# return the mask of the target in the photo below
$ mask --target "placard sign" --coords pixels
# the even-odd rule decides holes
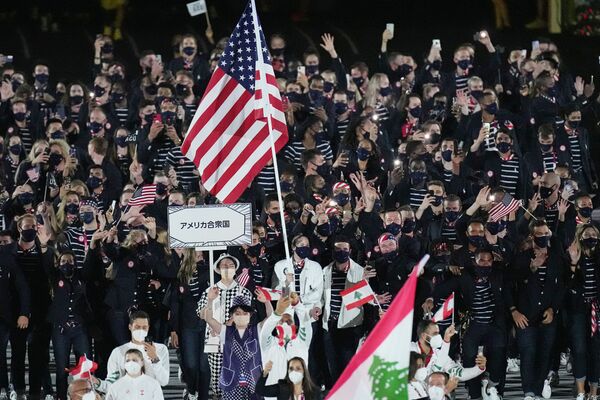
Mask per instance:
[[[204,205],[195,207],[175,206],[168,207],[169,242],[171,248],[200,248],[204,250],[212,248],[250,244],[252,237],[252,216],[251,205],[247,203],[236,203],[234,204]]]
[[[206,3],[205,0],[196,0],[198,1],[191,2],[186,4],[189,13],[191,17],[198,15],[205,13],[206,13],[207,9]]]

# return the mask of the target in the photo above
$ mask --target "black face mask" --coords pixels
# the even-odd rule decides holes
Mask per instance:
[[[330,166],[326,163],[316,167],[316,170],[317,174],[324,178],[327,178],[330,174]]]
[[[541,236],[537,237],[534,237],[534,242],[536,245],[537,246],[541,248],[546,248],[548,245],[550,238],[550,236]]]
[[[470,244],[477,248],[480,248],[486,245],[486,240],[484,236],[468,236],[468,240]]]
[[[492,269],[491,267],[483,267],[475,265],[475,273],[478,278],[482,278],[483,279],[487,278],[491,275]]]
[[[402,233],[407,234],[413,232],[416,226],[416,221],[413,219],[405,219],[403,222],[401,230]]]
[[[454,222],[459,218],[460,214],[460,212],[454,211],[445,211],[445,217],[448,222]]]
[[[37,234],[36,229],[32,229],[34,228],[30,229],[26,229],[22,231],[21,232],[21,238],[23,242],[25,242],[29,243],[34,241],[36,237]]]
[[[550,197],[553,193],[554,192],[554,188],[551,187],[551,188],[541,186],[539,190],[540,195],[542,199],[546,199]]]
[[[68,264],[61,264],[59,267],[59,269],[64,276],[68,278],[71,278],[74,274],[75,269],[75,265],[70,263],[66,263]]]
[[[83,101],[83,96],[79,95],[73,95],[75,96],[70,96],[69,101],[71,105],[77,105],[82,103]]]
[[[22,205],[27,205],[32,203],[34,199],[34,197],[33,193],[26,192],[18,195],[19,203]]]
[[[247,255],[253,257],[259,257],[262,251],[262,245],[263,244],[259,243],[253,246],[249,246],[246,251]]]
[[[581,240],[582,243],[585,248],[591,249],[596,247],[598,243],[598,239],[596,238],[591,237],[589,238],[585,238]]]
[[[346,250],[335,250],[333,254],[333,257],[336,262],[340,263],[344,263],[348,261],[350,257],[350,253]]]
[[[65,211],[69,214],[74,215],[78,215],[79,213],[79,205],[72,203],[65,205]]]
[[[167,194],[168,190],[168,186],[162,183],[157,183],[156,188],[156,194],[160,196],[163,196]]]
[[[401,231],[402,227],[400,224],[395,223],[391,223],[387,225],[386,226],[386,231],[394,235],[394,236],[398,235]]]
[[[584,218],[589,218],[592,216],[593,208],[591,207],[582,207],[578,209],[580,215]]]

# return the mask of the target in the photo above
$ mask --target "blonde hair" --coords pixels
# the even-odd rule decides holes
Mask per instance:
[[[69,153],[69,146],[65,140],[59,139],[54,139],[49,141],[49,147],[51,150],[52,146],[59,146],[61,155],[64,159],[65,166],[63,176],[72,176],[75,171],[75,166],[71,163],[70,159],[71,157]]]
[[[582,237],[586,230],[590,230],[594,231],[599,239],[600,237],[600,232],[596,226],[588,223],[589,224],[582,224],[578,225],[576,229],[574,243],[577,247],[582,255],[585,253],[589,255],[586,251],[592,250],[584,248],[581,244]]]
[[[33,161],[36,157],[36,152],[40,147],[44,145],[44,146],[49,147],[49,144],[47,140],[43,139],[40,139],[34,142],[28,155],[27,156],[26,161],[33,162]]]
[[[381,81],[384,79],[388,79],[386,74],[380,73],[375,73],[369,81],[367,87],[363,101],[364,101],[364,106],[370,106],[374,108],[377,106]],[[388,104],[382,104],[386,106],[390,104]]]
[[[57,210],[56,215],[57,222],[59,227],[64,228],[66,223],[66,213],[65,208],[67,204],[67,198],[70,196],[77,196],[79,202],[81,198],[78,193],[72,190],[70,190],[62,197]]]
[[[136,243],[136,239],[142,238],[147,236],[147,234],[144,230],[138,229],[134,229],[129,232],[129,233],[125,239],[121,247],[128,249],[135,247]]]
[[[183,257],[180,268],[177,275],[178,280],[182,283],[188,284],[192,278],[193,274],[196,270],[197,265],[196,262],[196,252],[194,248],[186,248],[183,252]]]

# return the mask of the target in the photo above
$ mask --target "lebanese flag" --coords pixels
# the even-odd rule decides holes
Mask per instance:
[[[342,302],[348,310],[354,309],[359,307],[375,299],[375,295],[370,286],[366,280],[363,280],[358,283],[350,288],[339,292],[342,297]]]
[[[268,301],[276,301],[280,299],[282,294],[282,291],[263,287],[259,286],[255,287],[261,292],[262,292]]]
[[[328,400],[346,400],[350,399],[363,400],[391,399],[408,400],[408,376],[413,315],[416,287],[418,275],[430,256],[426,255],[417,265],[387,311],[347,366],[327,397]]]
[[[98,367],[97,363],[92,361],[88,359],[85,354],[81,356],[77,365],[68,371],[71,376],[75,379],[89,379],[91,375],[95,372]]]
[[[445,320],[449,318],[453,315],[454,309],[454,293],[452,293],[444,302],[442,306],[437,311],[434,315],[432,319],[433,322],[437,322]]]

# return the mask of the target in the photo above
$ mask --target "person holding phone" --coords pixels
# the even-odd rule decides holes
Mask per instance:
[[[148,335],[150,328],[150,322],[149,315],[143,311],[134,311],[129,318],[129,329],[131,336],[131,341],[113,349],[108,360],[107,367],[107,376],[106,380],[100,380],[96,378],[92,378],[96,390],[105,393],[109,393],[111,385],[124,376],[129,372],[126,363],[126,354],[130,351],[134,350],[140,352],[141,357],[138,361],[143,368],[144,372],[148,377],[153,378],[163,387],[167,385],[169,381],[170,366],[168,349],[164,344],[153,342]]]

